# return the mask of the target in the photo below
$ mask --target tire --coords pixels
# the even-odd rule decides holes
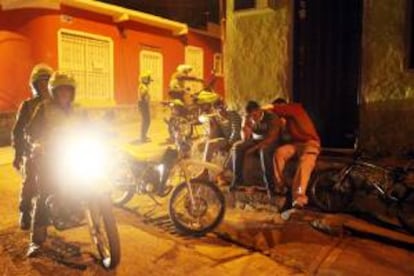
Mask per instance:
[[[333,212],[331,213],[345,212],[348,210],[353,198],[353,186],[352,181],[350,177],[346,177],[344,181],[339,186],[335,185],[338,180],[340,170],[325,170],[325,171],[315,172],[309,184],[308,193],[311,203],[320,209],[325,212]]]
[[[99,254],[101,258],[101,263],[104,268],[111,270],[117,267],[120,261],[120,244],[119,235],[117,227],[115,218],[112,211],[112,205],[109,197],[100,199],[95,209],[91,210],[92,218],[93,223],[92,224],[93,229],[91,229],[94,244],[97,248]]]
[[[120,207],[124,206],[124,205],[130,201],[135,194],[135,192],[132,186],[132,188],[126,190],[122,192],[121,193],[119,196],[115,196],[113,192],[112,194],[112,201],[115,206]]]
[[[401,204],[400,207],[398,214],[398,218],[403,227],[412,234],[414,234],[414,191],[410,191],[410,193],[404,200]]]
[[[192,209],[191,199],[188,193],[188,186],[186,182],[180,183],[173,191],[169,203],[169,215],[174,225],[179,232],[184,234],[198,237],[206,234],[211,231],[220,224],[224,217],[225,211],[225,200],[224,196],[217,186],[210,182],[205,181],[193,180],[191,183],[193,192],[196,196],[198,210]],[[201,221],[201,225],[199,225],[201,219],[203,219],[207,217],[210,210],[212,210],[212,203],[218,203],[218,209],[212,211],[215,211],[214,215],[211,221],[205,225]],[[180,196],[184,194],[184,214],[181,213],[177,206],[180,201]],[[210,192],[210,194],[205,196],[198,194],[203,190]],[[187,221],[182,217],[187,215]],[[197,214],[191,213],[193,212],[197,212]],[[197,217],[199,221],[197,223]]]
[[[110,174],[111,180],[112,189],[111,194],[111,198],[114,205],[121,207],[131,200],[135,193],[135,183],[136,181],[135,176],[130,166],[130,163],[126,159],[119,161],[119,163],[113,170]]]

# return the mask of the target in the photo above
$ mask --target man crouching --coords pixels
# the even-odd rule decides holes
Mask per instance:
[[[277,115],[271,112],[263,110],[257,102],[253,101],[249,101],[245,107],[246,115],[244,120],[242,132],[243,140],[234,144],[232,148],[233,172],[233,180],[230,186],[231,191],[243,183],[243,163],[246,156],[256,153],[259,153],[260,157],[260,163],[264,182],[268,192],[268,196],[272,199],[275,195],[275,186],[273,178],[273,157],[278,141],[280,129],[280,121]]]

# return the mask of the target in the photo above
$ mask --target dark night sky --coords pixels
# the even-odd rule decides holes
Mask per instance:
[[[186,23],[191,27],[200,28],[205,28],[207,21],[218,23],[219,21],[219,0],[99,0],[100,2],[104,2],[148,13],[157,15],[174,20]]]

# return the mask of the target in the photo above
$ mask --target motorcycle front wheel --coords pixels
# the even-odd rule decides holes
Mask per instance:
[[[412,234],[414,234],[414,191],[410,191],[410,192],[400,205],[400,208],[398,214],[398,218],[403,226],[407,230]]]
[[[190,184],[184,182],[179,184],[173,191],[169,203],[169,214],[172,221],[177,230],[185,235],[198,236],[202,236],[211,231],[220,224],[223,219],[225,212],[225,200],[223,194],[213,183],[204,181],[199,181],[192,180]]]
[[[112,190],[111,192],[111,196],[113,204],[119,207],[121,207],[123,206],[131,200],[135,194],[134,188],[136,187],[132,186],[126,186],[124,187],[116,187],[118,188]]]
[[[341,183],[338,183],[341,171],[337,170],[327,170],[315,172],[309,184],[308,191],[311,203],[315,205],[320,209],[325,212],[330,212],[335,213],[342,212],[346,212],[352,200],[353,196],[353,190],[351,181],[350,177],[346,177]]]
[[[128,161],[121,159],[113,169],[110,174],[111,190],[111,197],[113,204],[119,207],[123,206],[132,199],[135,194],[136,179]]]
[[[92,240],[96,247],[100,256],[103,267],[107,269],[112,269],[116,268],[120,261],[120,243],[118,231],[115,218],[112,211],[112,203],[109,197],[104,197],[97,202],[97,204],[90,209],[89,224]]]
[[[183,137],[189,139],[193,136],[194,127],[192,123],[192,122],[185,117],[171,117],[169,125],[171,136],[175,138],[178,137]]]

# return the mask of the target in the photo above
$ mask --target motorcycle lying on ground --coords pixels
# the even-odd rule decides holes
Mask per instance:
[[[43,150],[44,145],[34,145],[34,156],[40,160],[39,170],[47,179],[51,186],[47,188],[48,194],[46,201],[46,206],[50,222],[57,230],[61,231],[77,227],[83,226],[86,219],[92,242],[96,247],[100,257],[101,264],[107,269],[114,269],[120,262],[120,241],[115,218],[112,211],[112,204],[109,192],[110,188],[106,174],[109,162],[109,149],[100,135],[90,133],[84,129],[72,131],[61,131],[51,144],[47,146],[47,151]]]
[[[383,226],[398,230],[405,230],[414,235],[414,160],[408,161],[405,166],[401,167],[397,166],[385,167],[366,160],[357,152],[352,159],[348,160],[335,158],[334,162],[339,162],[343,164],[342,168],[330,169],[322,171],[315,175],[308,188],[311,203],[319,207],[322,211],[335,213],[340,212],[352,213],[374,222]]]
[[[170,218],[177,230],[183,234],[195,236],[201,236],[211,231],[220,224],[224,216],[225,210],[225,203],[223,195],[213,182],[192,179],[191,168],[187,153],[188,149],[188,138],[181,136],[175,138],[177,149],[167,148],[159,160],[145,161],[138,160],[130,155],[124,156],[123,160],[119,165],[119,170],[115,174],[120,176],[113,180],[113,193],[112,198],[114,203],[119,206],[125,205],[135,194],[142,195],[147,195],[160,205],[157,201],[155,197],[164,198],[171,195],[168,204],[168,209]],[[169,185],[169,183],[173,183],[179,183],[175,186]]]

